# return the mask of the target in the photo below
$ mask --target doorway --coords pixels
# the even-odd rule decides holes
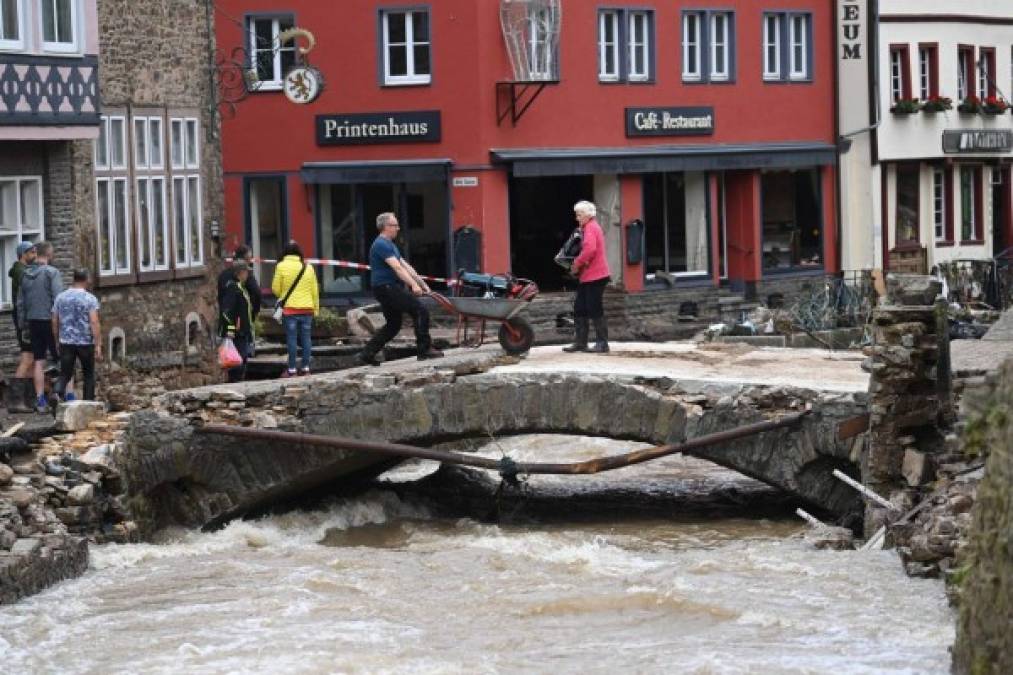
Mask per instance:
[[[707,203],[707,175],[703,172],[675,172],[644,175],[645,271],[648,280],[652,280],[660,273],[676,276],[703,276],[709,273],[709,211]]]
[[[574,176],[532,177],[510,177],[509,189],[511,268],[512,275],[534,280],[543,291],[557,291],[576,286],[576,281],[567,278],[565,271],[553,262],[554,256],[576,226],[573,207],[580,200],[594,201],[594,178],[591,174]],[[501,273],[507,270],[488,270],[493,273]]]
[[[278,260],[286,242],[288,231],[285,182],[283,177],[247,178],[247,210],[248,218],[246,238],[255,258]],[[255,263],[255,273],[262,288],[270,289],[275,267],[275,263]]]

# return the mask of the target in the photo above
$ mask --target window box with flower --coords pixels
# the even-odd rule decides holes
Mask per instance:
[[[977,96],[971,95],[963,99],[962,101],[958,106],[958,112],[962,114],[979,114],[982,110],[982,101]]]
[[[922,105],[922,111],[928,114],[932,114],[953,110],[952,100],[948,97],[938,95],[934,95],[926,99]]]
[[[916,113],[921,110],[921,104],[919,100],[914,98],[902,98],[896,100],[890,110],[891,113],[898,115],[907,115]]]
[[[991,96],[986,98],[983,103],[981,112],[987,115],[1000,115],[1005,113],[1010,107],[1009,103],[1005,101],[1005,100],[995,96]]]

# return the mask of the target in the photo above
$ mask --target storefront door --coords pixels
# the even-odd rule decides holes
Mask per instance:
[[[644,175],[645,267],[646,278],[652,281],[659,273],[677,276],[706,276],[709,271],[709,210],[707,204],[707,175],[702,171]]]
[[[284,178],[280,177],[247,179],[247,211],[248,215],[247,238],[254,257],[272,260],[277,260],[286,242],[287,230]],[[255,273],[262,288],[270,288],[275,268],[275,263],[257,263],[255,267]]]

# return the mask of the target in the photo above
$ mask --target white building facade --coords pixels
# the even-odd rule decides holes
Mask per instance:
[[[1013,114],[1008,103],[1013,93],[1013,4],[988,0],[882,0],[878,3],[838,0],[842,39],[839,57],[841,134],[846,136],[854,130],[847,127],[868,120],[868,130],[854,135],[852,146],[842,157],[844,268],[878,267],[889,271],[926,272],[946,260],[989,260],[1013,244],[1010,166],[1013,159]],[[857,6],[864,20],[861,36],[872,62],[854,64],[855,48],[845,39],[858,33],[846,25],[845,18],[856,13],[845,6]],[[864,94],[859,84],[863,67],[867,74]]]

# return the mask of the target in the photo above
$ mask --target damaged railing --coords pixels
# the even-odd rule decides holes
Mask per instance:
[[[206,425],[195,429],[196,433],[208,435],[222,435],[264,441],[275,441],[296,447],[313,446],[366,452],[397,457],[423,459],[498,471],[505,481],[514,483],[519,475],[548,474],[588,475],[619,469],[680,453],[689,453],[697,449],[799,424],[812,411],[806,410],[776,419],[759,422],[705,435],[677,444],[668,444],[622,454],[571,463],[518,462],[507,456],[495,459],[454,452],[394,443],[375,442],[294,432],[225,425]]]

